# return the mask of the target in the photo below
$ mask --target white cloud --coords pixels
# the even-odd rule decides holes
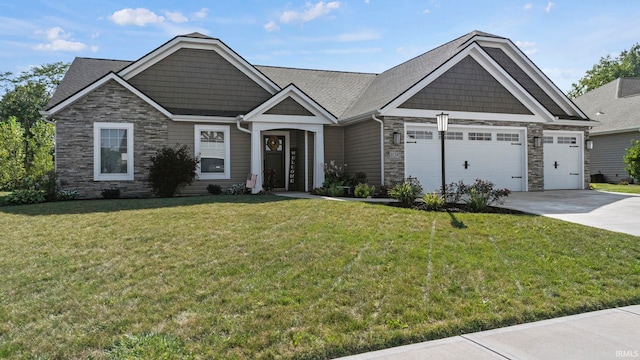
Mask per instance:
[[[92,46],[91,49],[91,51],[95,53],[96,52],[98,52],[98,48],[99,50],[98,46]]]
[[[551,9],[555,4],[552,2],[548,2],[548,4],[546,8],[545,9],[545,10],[548,14],[551,10]]]
[[[524,10],[528,11],[528,10],[532,9],[533,5],[532,3],[528,3],[524,6]]]
[[[426,9],[421,13],[425,14],[429,14],[430,12],[430,10],[428,9]]]
[[[180,12],[172,12],[166,11],[165,14],[166,18],[170,21],[176,23],[181,23],[186,22],[189,20]]]
[[[298,22],[303,23],[308,22],[328,14],[333,10],[340,8],[340,2],[336,1],[325,3],[324,1],[320,1],[316,4],[306,3],[304,11],[286,11],[281,14],[280,19],[280,23]]]
[[[208,8],[201,8],[200,10],[194,13],[194,17],[197,19],[202,19],[206,18],[209,10]]]
[[[263,26],[266,31],[269,32],[277,31],[279,30],[279,26],[277,25],[275,21],[270,21]]]
[[[364,2],[367,4],[371,3],[370,2],[370,0],[365,0]]]
[[[535,42],[523,41],[516,41],[515,44],[528,56],[535,55],[538,51],[537,47],[536,49],[536,44]]]
[[[84,50],[87,45],[81,42],[67,40],[71,35],[66,34],[62,28],[58,27],[54,27],[54,28],[46,29],[48,30],[36,32],[40,34],[44,34],[48,42],[43,44],[38,44],[35,48],[36,50],[49,51],[75,51],[75,52]]]
[[[109,19],[118,25],[123,26],[130,25],[145,26],[148,24],[155,24],[164,22],[165,18],[156,14],[148,9],[144,8],[138,8],[134,9],[130,8],[126,8],[117,11],[112,14]]]

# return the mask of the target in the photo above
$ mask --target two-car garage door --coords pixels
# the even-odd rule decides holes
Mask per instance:
[[[527,191],[527,152],[526,133],[523,128],[501,127],[483,127],[449,126],[445,139],[445,180],[447,184],[461,180],[466,184],[471,184],[477,179],[492,181],[496,188],[507,188],[513,191]],[[543,141],[544,165],[544,189],[583,189],[583,140],[581,132],[553,131],[544,131]],[[413,177],[419,180],[425,192],[441,190],[441,141],[435,124],[407,124],[405,128],[405,177]]]
[[[483,127],[463,127],[449,126],[445,139],[445,180],[447,184],[461,180],[466,184],[471,184],[477,179],[487,180],[493,182],[496,188],[507,188],[513,191],[526,191],[526,139],[524,130],[517,128]],[[434,125],[420,124],[407,124],[405,136],[405,177],[417,177],[426,192],[439,190],[441,186],[441,143],[437,129]]]

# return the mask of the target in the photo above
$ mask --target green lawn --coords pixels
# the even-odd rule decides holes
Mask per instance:
[[[596,190],[608,191],[612,192],[627,193],[640,194],[640,185],[636,184],[624,185],[611,184],[603,183],[592,183],[591,186]]]
[[[175,199],[77,201],[0,208],[0,358],[220,358],[229,359],[282,358],[313,359],[333,357],[563,315],[640,302],[640,242],[638,238],[530,215],[467,214],[418,211],[365,203],[315,200],[287,200],[270,196],[213,196]]]

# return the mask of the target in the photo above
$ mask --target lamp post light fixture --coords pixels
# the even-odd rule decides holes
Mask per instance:
[[[436,115],[437,125],[438,131],[440,132],[441,142],[441,177],[442,185],[441,189],[443,198],[445,195],[446,188],[445,181],[445,134],[447,130],[448,126],[449,115],[442,112],[442,113]]]

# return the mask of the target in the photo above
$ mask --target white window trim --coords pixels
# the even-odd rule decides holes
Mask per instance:
[[[230,155],[230,145],[231,141],[230,134],[230,126],[212,125],[194,125],[194,148],[196,157],[200,159],[200,131],[218,131],[224,133],[225,145],[225,157],[224,161],[225,167],[223,173],[201,173],[200,163],[197,168],[198,179],[230,179],[230,170],[231,166]]]
[[[94,125],[94,177],[94,181],[129,181],[134,180],[134,123],[117,123],[95,122]],[[105,174],[101,173],[101,135],[100,133],[102,129],[123,129],[127,130],[127,173],[123,174]]]

